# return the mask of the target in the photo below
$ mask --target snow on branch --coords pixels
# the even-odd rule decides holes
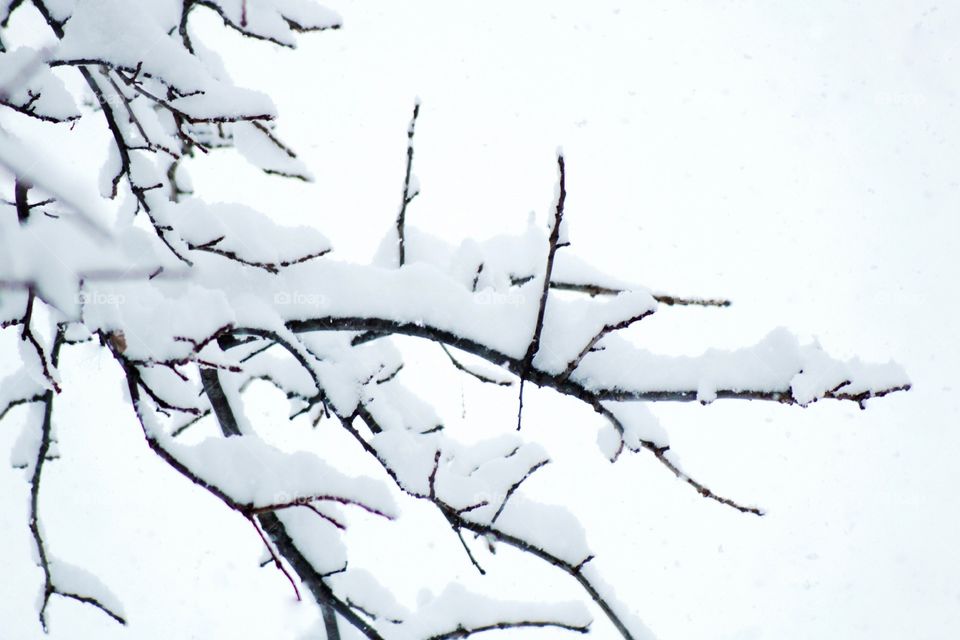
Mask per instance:
[[[331,502],[358,507],[368,512],[390,518],[396,517],[396,508],[391,497],[380,484],[368,478],[352,478],[341,473],[315,455],[306,452],[284,453],[250,434],[227,438],[209,438],[192,447],[163,440],[163,447],[197,477],[212,486],[216,486],[237,504],[247,505],[249,511],[255,513],[285,509],[301,504],[320,502]]]
[[[206,7],[216,12],[223,20],[226,25],[247,36],[265,40],[284,46],[291,47],[295,46],[295,32],[321,31],[328,29],[340,29],[342,20],[336,13],[320,6],[310,0],[189,0],[188,5]]]
[[[26,115],[42,121],[57,123],[78,120],[81,116],[72,97],[61,80],[51,72],[44,59],[49,52],[26,47],[20,47],[11,51],[0,52],[0,104]]]

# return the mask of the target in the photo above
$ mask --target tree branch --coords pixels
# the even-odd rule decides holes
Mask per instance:
[[[530,620],[518,622],[504,622],[468,628],[460,626],[455,630],[431,636],[428,640],[448,640],[458,638],[465,638],[469,636],[488,631],[503,630],[522,628],[544,628],[551,627],[585,634],[589,632],[589,625],[571,625],[559,622]]]
[[[597,589],[582,572],[582,568],[591,557],[577,564],[572,564],[550,553],[543,548],[514,535],[503,532],[492,525],[471,520],[464,516],[468,511],[458,511],[446,504],[436,496],[435,492],[425,495],[411,491],[400,482],[396,473],[371,445],[364,440],[356,429],[346,421],[342,421],[346,429],[380,465],[401,491],[414,498],[426,500],[434,504],[455,531],[465,529],[480,535],[490,536],[523,552],[533,555],[562,570],[575,578],[588,595],[605,613],[625,640],[635,640],[623,621]],[[357,411],[359,416],[373,433],[380,433],[382,429],[370,413],[362,408]]]
[[[118,613],[94,597],[65,590],[57,585],[51,567],[51,560],[48,555],[42,533],[39,512],[39,500],[44,463],[48,460],[52,436],[52,422],[54,399],[55,395],[53,390],[49,389],[43,394],[44,411],[40,428],[40,438],[30,483],[30,511],[29,526],[37,554],[37,559],[44,576],[43,593],[38,615],[42,628],[47,631],[46,611],[51,598],[56,595],[94,606],[122,625],[126,625],[126,620]],[[54,367],[58,363],[60,349],[64,341],[63,328],[58,328],[51,353],[51,361]]]
[[[396,226],[398,237],[398,260],[401,267],[405,264],[405,219],[407,207],[418,194],[420,190],[410,193],[414,149],[413,142],[416,122],[419,114],[420,104],[418,100],[414,105],[413,114],[407,132],[408,140],[406,158],[406,167],[401,205],[396,222]]]
[[[545,311],[552,275],[555,254],[558,249],[566,196],[565,177],[565,162],[562,153],[557,156],[559,175],[559,187],[553,224],[549,238],[549,243],[546,264],[538,310],[532,337],[523,360],[521,369],[518,374],[520,378],[517,424],[517,431],[522,427],[523,394],[525,380],[534,358],[539,349]]]
[[[513,380],[498,380],[476,371],[469,368],[456,359],[444,343],[439,343],[443,351],[448,357],[455,368],[475,378],[481,382],[501,386],[512,386]]]

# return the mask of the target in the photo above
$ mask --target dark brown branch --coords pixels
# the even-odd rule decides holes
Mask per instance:
[[[307,505],[313,502],[333,502],[347,506],[356,506],[369,513],[375,515],[382,517],[388,520],[393,520],[394,517],[376,508],[359,501],[341,496],[320,494],[302,497],[285,502],[259,506],[254,507],[250,509],[250,513],[262,513],[281,510]]]
[[[78,594],[56,590],[55,594],[67,599],[71,599],[95,607],[118,623],[125,626],[126,622],[125,618],[119,615],[110,609],[95,598]]]
[[[261,526],[273,541],[277,549],[298,575],[303,583],[307,585],[323,612],[328,638],[335,639],[340,637],[336,624],[335,611],[369,640],[384,640],[374,628],[361,618],[356,613],[348,604],[337,597],[316,570],[304,556],[275,513],[265,513],[257,516]]]
[[[408,143],[407,147],[405,176],[401,206],[396,221],[396,226],[398,237],[398,248],[399,266],[403,266],[405,262],[405,219],[407,207],[418,194],[419,190],[411,194],[410,189],[414,151],[413,141],[415,132],[415,127],[420,107],[419,100],[414,105],[413,114],[407,132]]]
[[[33,287],[28,289],[28,295],[25,313],[20,323],[21,327],[21,340],[28,342],[31,346],[40,362],[43,374],[45,378],[55,392],[60,393],[61,389],[52,371],[55,365],[52,362],[48,364],[46,355],[42,346],[34,334],[32,330],[31,320],[36,297]]]
[[[431,636],[427,640],[447,640],[466,637],[488,631],[505,630],[521,628],[546,628],[551,627],[585,634],[589,632],[589,624],[583,626],[573,625],[552,621],[532,621],[504,622],[468,628],[460,626],[455,630]]]
[[[96,98],[105,118],[121,162],[120,171],[112,178],[112,197],[116,196],[119,182],[125,174],[131,190],[137,200],[139,208],[143,210],[151,223],[157,236],[177,259],[191,267],[193,263],[178,252],[166,237],[165,228],[157,222],[145,197],[145,190],[134,182],[130,169],[129,145],[118,124],[118,120],[109,100],[89,69],[80,64],[78,70]],[[43,0],[32,0],[34,4],[58,39],[62,39],[64,35],[63,25],[55,20]],[[109,69],[109,64],[104,61],[91,61],[88,63]],[[49,66],[55,66],[52,61]],[[140,70],[134,69],[135,74]]]
[[[238,436],[242,434],[235,416],[230,407],[224,391],[220,383],[218,372],[214,369],[200,367],[200,374],[204,391],[216,416],[222,432],[225,437]]]
[[[126,96],[113,78],[108,74],[104,74],[104,76],[110,84],[116,94],[120,99],[124,107],[128,117],[129,122],[133,124],[150,151],[162,151],[168,154],[175,160],[179,159],[179,154],[164,146],[152,142],[133,110],[131,104],[132,100]],[[123,77],[118,72],[118,76]]]
[[[276,262],[263,262],[251,260],[244,258],[235,252],[230,250],[217,249],[216,244],[225,238],[221,237],[214,241],[198,245],[190,243],[187,247],[191,250],[209,252],[226,258],[244,265],[262,269],[272,274],[278,274],[280,269],[305,262],[325,255],[330,252],[330,249],[326,249],[288,260]]]
[[[491,525],[473,521],[464,516],[465,511],[458,511],[440,500],[434,495],[424,495],[410,490],[400,482],[396,473],[371,445],[362,438],[357,430],[346,420],[342,420],[344,427],[380,465],[401,491],[414,498],[427,500],[434,504],[455,531],[466,530],[485,536],[490,536],[523,552],[533,555],[562,570],[577,580],[588,595],[605,613],[625,640],[633,640],[634,637],[617,614],[592,583],[582,574],[581,569],[592,556],[576,564],[572,564],[550,553],[544,549],[517,536],[503,532]],[[373,417],[361,406],[357,412],[372,433],[378,433],[382,430]]]
[[[475,371],[467,367],[457,360],[449,350],[445,344],[439,343],[444,352],[448,357],[455,368],[473,377],[482,382],[492,384],[499,386],[512,386],[513,381],[509,380],[497,380]]]
[[[143,409],[139,392],[139,374],[135,366],[116,350],[110,349],[121,366],[127,379],[127,387],[135,412],[139,419],[148,445],[156,454],[175,470],[194,484],[210,492],[230,508],[249,518],[255,518],[261,530],[271,538],[278,551],[290,564],[308,587],[322,609],[332,608],[354,626],[370,640],[383,640],[381,636],[355,613],[347,604],[338,599],[324,582],[322,577],[301,553],[274,512],[254,513],[251,506],[239,504],[217,486],[209,484],[194,473],[161,445],[147,427],[142,415]],[[232,411],[221,388],[219,393],[213,390],[211,404],[220,404],[219,413],[226,415]],[[239,431],[235,415],[220,423],[225,436],[237,435]],[[328,634],[332,631],[337,634],[327,636],[338,639],[334,618],[324,612],[325,620],[333,620],[334,627],[328,626]],[[207,381],[212,388],[219,385],[219,380],[208,377]]]
[[[20,113],[44,122],[53,123],[57,123],[72,122],[80,119],[81,115],[72,115],[64,118],[59,118],[38,112],[32,107],[33,100],[27,104],[18,104],[6,99],[0,98],[0,104]],[[34,97],[39,97],[36,93]]]
[[[669,306],[693,306],[716,307],[727,307],[732,304],[730,300],[719,298],[680,297],[661,293],[652,293],[652,297],[662,304]],[[629,290],[588,283],[576,283],[560,281],[551,281],[551,289],[587,294],[591,297],[602,295],[614,296]],[[534,276],[515,276],[510,277],[512,286],[519,286],[531,280]]]
[[[321,511],[312,504],[307,503],[305,504],[297,505],[307,509],[339,530],[344,531],[346,530],[346,525],[329,515]]]
[[[272,144],[292,159],[297,159],[297,155],[290,147],[285,144],[261,121],[255,121],[251,124],[269,139]]]
[[[569,377],[579,365],[584,357],[589,353],[602,338],[612,332],[624,329],[641,320],[653,314],[655,310],[650,310],[616,323],[606,325],[591,338],[574,359],[570,361],[565,369],[560,375],[561,380]]]
[[[344,602],[337,598],[333,592],[313,566],[303,555],[274,511],[248,514],[255,517],[261,528],[271,539],[279,552],[287,561],[313,594],[323,613],[328,639],[339,639],[340,635],[334,610],[370,640],[383,640],[377,631],[361,618]],[[237,425],[237,421],[217,377],[208,377],[205,383],[205,389],[209,386],[217,400],[211,399],[216,415],[230,415],[226,422],[227,425]],[[226,426],[221,422],[221,428],[225,436],[229,437],[239,431],[235,426]]]
[[[763,517],[764,511],[757,507],[743,505],[731,499],[718,495],[710,489],[684,472],[668,458],[667,454],[669,447],[660,446],[653,442],[645,440],[640,440],[641,447],[652,452],[659,462],[665,466],[680,479],[695,489],[701,496],[737,510],[742,513],[747,513]],[[624,426],[614,413],[607,409],[601,402],[597,401],[591,404],[595,410],[609,420],[622,437],[625,430]]]
[[[270,114],[252,114],[235,116],[229,115],[214,116],[207,118],[199,118],[191,115],[176,107],[169,101],[144,88],[141,82],[135,77],[140,74],[139,68],[129,69],[101,60],[75,60],[73,61],[60,61],[55,64],[83,65],[94,64],[108,68],[113,69],[124,82],[139,93],[182,120],[191,124],[215,123],[220,124],[235,122],[252,122],[273,120],[274,116]],[[129,78],[125,73],[132,74]],[[146,77],[151,77],[147,74],[142,74]],[[164,82],[159,78],[155,78],[159,81]],[[203,93],[201,90],[194,93]]]
[[[730,300],[715,298],[686,298],[660,293],[651,294],[658,302],[667,306],[694,306],[717,307],[727,307],[732,304]],[[617,295],[627,290],[599,285],[553,281],[550,287],[554,289],[575,292],[584,293],[592,297],[599,295]]]
[[[248,515],[248,520],[254,528],[264,544],[275,566],[289,581],[295,593],[297,601],[302,601],[300,592],[293,578],[275,553],[270,543],[267,539],[254,517]]]
[[[557,160],[559,175],[559,188],[552,229],[549,237],[547,258],[540,299],[533,334],[524,357],[519,375],[520,379],[517,424],[517,430],[521,429],[522,421],[523,399],[524,385],[528,371],[531,367],[533,360],[539,349],[546,305],[549,292],[555,255],[559,245],[566,196],[565,177],[565,163],[563,155],[559,153]]]
[[[225,15],[219,3],[211,2],[207,0],[192,0],[191,4],[205,7],[217,13],[223,21],[225,25],[250,38],[271,42],[282,47],[293,47],[290,44],[268,36],[255,33],[246,28],[245,20],[234,22]],[[292,30],[299,32],[314,31],[337,30],[342,26],[338,23],[327,27],[311,28],[307,28],[290,18],[284,17],[284,21],[289,25]],[[184,27],[181,31],[185,33],[186,29]]]
[[[615,388],[588,389],[572,378],[542,371],[532,367],[524,371],[524,362],[480,343],[446,330],[419,323],[409,323],[380,318],[342,318],[325,317],[288,322],[288,327],[294,332],[325,331],[348,331],[369,332],[385,335],[395,334],[418,337],[446,344],[481,357],[519,376],[523,372],[524,377],[539,386],[553,389],[565,395],[576,398],[596,409],[601,401],[612,400],[622,401],[635,400],[689,402],[698,400],[696,390],[627,390]],[[784,404],[798,404],[790,389],[768,391],[721,389],[716,392],[717,399],[732,399],[774,401]],[[658,461],[697,490],[701,495],[725,504],[726,499],[715,495],[700,483],[680,472],[655,443],[644,443],[643,447],[653,453]],[[909,390],[910,384],[896,387],[853,394],[835,390],[824,393],[822,399],[851,400],[862,406],[867,399],[882,397],[894,392]],[[369,424],[369,415],[361,411],[360,416]],[[740,505],[729,505],[739,509]]]
[[[544,459],[529,468],[527,472],[520,479],[513,483],[506,493],[502,502],[490,521],[494,525],[505,508],[508,501],[520,486],[524,482],[534,473],[541,468],[549,464],[550,460]],[[462,510],[458,513],[464,513]]]
[[[179,426],[171,432],[171,437],[175,438],[204,418],[211,414],[211,410],[207,409],[192,418],[185,423]]]
[[[40,440],[30,482],[30,513],[29,526],[37,554],[38,563],[44,575],[43,595],[38,615],[42,628],[47,631],[46,611],[52,596],[59,596],[75,600],[96,607],[122,625],[126,624],[126,620],[96,598],[64,590],[57,585],[54,579],[40,525],[39,506],[39,498],[44,464],[49,458],[50,447],[52,440],[52,422],[54,399],[55,395],[53,390],[48,390],[43,394],[44,411],[40,428]],[[62,327],[57,332],[51,352],[51,364],[57,366],[61,345],[65,342]]]
[[[16,399],[9,401],[7,405],[0,410],[0,421],[4,418],[8,412],[17,406],[24,404],[27,404],[45,401],[46,393],[43,394],[37,394],[29,397]]]
[[[731,305],[731,301],[727,299],[709,298],[683,298],[665,294],[658,294],[656,293],[652,296],[660,303],[669,306],[692,306],[715,307],[727,307]]]
[[[380,317],[337,317],[326,316],[303,320],[287,321],[288,328],[295,333],[318,331],[350,331],[374,334],[378,337],[389,335],[405,335],[440,342],[478,356],[519,376],[523,370],[523,360],[509,355],[477,341],[425,323],[404,322]],[[578,398],[590,404],[591,400],[633,400],[687,402],[699,401],[697,390],[687,389],[636,390],[615,388],[604,388],[588,389],[571,377],[565,380],[559,375],[529,367],[525,374],[526,379],[540,386],[551,388],[566,395]],[[764,391],[745,389],[720,389],[715,392],[718,399],[734,399],[772,401],[784,404],[799,404],[788,387],[777,391]],[[909,390],[910,384],[881,390],[866,391],[858,394],[827,391],[820,399],[850,400],[858,403],[871,398],[879,398],[894,392]]]
[[[31,186],[28,182],[21,178],[15,179],[15,204],[17,213],[18,221],[21,225],[25,224],[29,218],[30,208],[28,201],[28,192]]]
[[[541,548],[518,537],[501,531],[491,526],[477,523],[461,518],[461,526],[480,535],[486,535],[520,550],[535,556],[564,571],[578,582],[592,600],[605,614],[620,634],[626,640],[634,640],[634,636],[610,605],[597,589],[581,571],[584,561],[575,565],[565,561]]]

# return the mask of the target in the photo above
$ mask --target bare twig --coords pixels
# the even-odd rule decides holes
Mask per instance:
[[[473,377],[482,382],[492,384],[499,386],[512,386],[513,380],[498,380],[479,372],[473,370],[463,364],[454,357],[445,344],[439,343],[444,352],[448,357],[455,368]]]
[[[611,324],[607,324],[591,338],[574,359],[570,361],[564,371],[560,375],[560,379],[567,379],[579,365],[583,359],[595,346],[602,338],[612,332],[624,329],[641,320],[653,314],[655,310],[649,310],[616,323]]]
[[[524,482],[534,473],[541,468],[549,464],[550,460],[544,459],[530,467],[524,476],[511,485],[505,495],[503,500],[495,513],[489,522],[493,525],[500,516],[505,508],[508,501],[520,486]]]
[[[403,266],[405,262],[405,219],[407,207],[418,194],[420,190],[410,192],[414,151],[413,141],[416,123],[420,107],[419,100],[414,105],[413,114],[407,132],[408,140],[406,158],[406,166],[401,206],[397,217],[396,224],[398,239],[398,254],[399,266]]]
[[[94,597],[68,591],[57,585],[51,567],[52,562],[48,554],[42,532],[39,514],[39,498],[44,464],[48,460],[52,436],[52,419],[55,394],[53,390],[47,390],[43,397],[44,411],[40,428],[40,438],[30,483],[30,515],[29,526],[37,554],[37,559],[44,576],[43,594],[38,614],[41,625],[47,631],[46,611],[52,596],[59,596],[71,599],[94,606],[122,625],[126,624],[125,618]],[[61,346],[64,342],[63,329],[59,328],[51,352],[51,363],[56,367]]]
[[[199,245],[191,243],[187,245],[189,249],[195,251],[202,251],[216,254],[244,265],[262,269],[273,274],[278,273],[280,269],[312,260],[324,256],[330,252],[329,248],[307,254],[288,260],[273,262],[265,262],[248,259],[243,257],[234,251],[221,249],[215,245],[225,238],[221,236],[215,240]]]
[[[520,430],[522,423],[523,397],[524,386],[528,371],[539,348],[546,306],[552,275],[555,254],[560,244],[560,237],[566,196],[565,175],[565,162],[562,154],[558,154],[557,161],[559,173],[559,186],[553,224],[548,242],[549,243],[546,264],[538,310],[532,337],[523,360],[519,375],[520,379],[517,424],[517,430]]]
[[[298,601],[302,600],[299,590],[293,578],[275,553],[270,543],[262,531],[255,518],[249,515],[248,520],[254,528],[264,544],[275,566],[289,581],[294,591]]]
[[[585,634],[589,632],[589,625],[574,625],[553,621],[546,621],[528,620],[530,621],[503,622],[473,627],[459,626],[454,630],[431,636],[427,640],[446,640],[462,638],[488,631],[524,628],[546,628],[551,627]]]

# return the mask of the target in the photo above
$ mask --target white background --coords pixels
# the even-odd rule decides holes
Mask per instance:
[[[422,100],[414,165],[423,193],[408,210],[408,222],[453,242],[523,229],[531,211],[544,224],[554,194],[556,147],[567,156],[571,249],[611,272],[672,294],[730,297],[728,310],[664,309],[629,335],[656,350],[676,354],[751,344],[780,324],[836,355],[904,364],[915,389],[857,407],[824,402],[805,409],[732,402],[655,408],[686,470],[718,492],[769,510],[764,518],[742,515],[699,497],[646,455],[627,455],[611,467],[595,448],[598,420],[590,410],[545,392],[529,395],[525,434],[546,439],[556,463],[530,480],[528,491],[543,500],[566,502],[580,516],[606,576],[623,600],[662,638],[952,638],[960,634],[960,511],[957,498],[960,390],[957,383],[960,211],[960,119],[957,113],[959,8],[912,2],[526,2],[412,2],[336,2],[343,30],[304,36],[296,52],[226,36],[213,18],[197,21],[209,44],[223,48],[235,79],[272,95],[281,113],[280,132],[314,171],[317,182],[307,185],[262,176],[226,152],[192,165],[199,196],[247,202],[287,223],[314,224],[330,236],[341,259],[369,260],[394,218],[400,199],[407,125],[415,98]],[[49,543],[57,555],[96,572],[123,599],[132,624],[124,631],[92,608],[55,600],[50,638],[167,638],[300,637],[316,619],[312,606],[296,604],[282,575],[256,566],[259,540],[245,522],[164,469],[141,442],[110,358],[77,348],[65,356],[67,382],[59,424],[62,459],[46,468],[42,511]],[[446,525],[414,506],[396,526],[356,520],[357,562],[387,575],[398,596],[413,605],[421,585],[439,589],[442,576],[532,599],[580,597],[567,580],[508,555],[482,556],[495,576],[479,581]],[[32,610],[40,573],[32,566],[21,471],[1,472],[0,639],[42,637]],[[410,346],[409,378],[467,438],[511,428],[514,394],[493,396],[460,376],[432,351]],[[299,439],[305,430],[282,426],[281,409],[255,405],[250,413]],[[6,449],[17,433],[15,419],[0,427],[0,448]],[[598,611],[593,636],[615,637]]]

